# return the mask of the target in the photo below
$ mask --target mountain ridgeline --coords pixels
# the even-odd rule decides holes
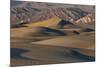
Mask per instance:
[[[94,6],[88,6],[88,7],[83,5],[83,6],[78,5],[78,6],[76,5],[71,6],[73,5],[60,4],[56,4],[52,3],[53,4],[47,3],[43,3],[37,2],[33,3],[35,2],[21,2],[20,4],[19,0],[14,6],[15,1],[14,3],[13,1],[11,5],[13,5],[11,8],[11,26],[12,26],[25,23],[30,23],[34,22],[34,23],[38,21],[40,21],[47,20],[47,19],[55,17],[55,16],[63,20],[65,20],[69,21],[73,23],[88,23],[89,20],[89,23],[93,23],[94,21]],[[86,9],[87,7],[87,11]]]

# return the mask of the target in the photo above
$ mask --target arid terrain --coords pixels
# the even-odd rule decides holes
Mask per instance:
[[[16,1],[12,1],[11,8],[11,66],[18,66],[35,65],[50,64],[67,63],[86,62],[96,61],[95,60],[95,7],[92,5],[80,5],[62,4],[48,3],[34,2]]]

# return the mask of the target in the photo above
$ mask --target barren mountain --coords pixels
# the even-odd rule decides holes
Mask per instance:
[[[83,22],[86,20],[87,23],[89,21],[87,20],[86,19],[86,18],[81,20],[80,18],[82,18],[86,16],[87,16],[87,15],[92,13],[94,17],[94,6],[91,6],[87,5],[89,6],[82,5],[84,6],[76,5],[72,5],[60,4],[48,3],[32,2],[22,2],[16,1],[18,2],[13,1],[11,5],[12,5],[11,10],[11,26],[16,25],[23,23],[29,23],[33,22],[46,20],[51,18],[55,16],[56,16],[61,19],[69,21],[75,23],[73,22],[77,22],[79,23],[80,21]]]

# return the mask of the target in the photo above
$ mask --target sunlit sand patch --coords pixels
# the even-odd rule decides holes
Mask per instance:
[[[94,43],[90,38],[88,41],[84,39],[82,41],[82,38],[77,36],[68,36],[70,37],[66,36],[67,37],[63,36],[65,37],[61,37],[47,40],[35,42],[31,42],[34,44],[38,44],[42,45],[40,44],[47,45],[51,45],[54,46],[52,45],[57,46],[72,47],[77,48],[82,48],[87,49],[85,48],[90,48],[94,47]]]
[[[38,26],[42,26],[46,27],[55,26],[58,24],[61,19],[56,16],[54,17],[53,17],[47,20],[37,22],[33,22],[33,23],[26,25],[30,27]]]

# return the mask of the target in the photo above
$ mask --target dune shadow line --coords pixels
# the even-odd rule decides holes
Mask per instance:
[[[29,52],[29,50],[17,48],[11,48],[11,55],[10,53],[11,56],[10,57],[14,59],[21,60],[33,60],[30,58],[26,58],[28,57],[21,56],[22,53]]]
[[[74,57],[82,60],[86,62],[95,61],[95,57],[84,55],[76,51],[72,50],[71,53]]]

